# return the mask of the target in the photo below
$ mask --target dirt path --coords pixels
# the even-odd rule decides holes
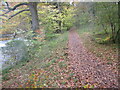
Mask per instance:
[[[69,50],[69,56],[70,62],[69,62],[74,73],[76,73],[76,75],[78,75],[81,82],[80,82],[82,86],[87,85],[87,84],[90,85],[94,85],[94,87],[101,88],[116,88],[118,85],[117,76],[117,72],[115,72],[113,67],[112,66],[107,64],[101,60],[91,53],[87,51],[88,50],[84,47],[82,42],[79,36],[74,29],[76,28],[72,28],[69,33],[69,40],[68,44]]]

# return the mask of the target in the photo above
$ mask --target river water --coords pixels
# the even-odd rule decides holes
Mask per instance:
[[[4,41],[0,41],[0,68],[1,70],[3,63],[4,65],[5,60],[4,62],[5,58],[4,60],[5,57],[3,53],[2,52],[2,48],[5,47],[6,47],[6,43],[7,43],[12,40],[6,40]]]
[[[18,38],[17,39],[11,40],[0,41],[0,69],[2,69],[2,70],[12,65],[13,65],[20,60],[22,60],[22,58],[26,56],[27,52],[27,45],[25,43],[26,40],[23,40],[22,38],[22,40]],[[16,41],[14,42],[13,42],[11,46],[6,43],[8,43],[12,41]]]

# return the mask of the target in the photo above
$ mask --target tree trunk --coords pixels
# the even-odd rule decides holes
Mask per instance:
[[[108,28],[103,25],[105,24],[102,24],[102,26],[105,32],[105,34],[108,34],[107,29]]]
[[[62,21],[60,20],[58,20],[59,30],[56,31],[57,33],[61,33],[62,31],[62,27],[61,29],[62,25]],[[60,5],[60,2],[57,2],[57,7],[59,11],[58,13],[59,15],[62,11],[62,9]]]
[[[38,29],[39,29],[39,23],[38,19],[37,6],[37,2],[30,2],[29,5],[28,5],[31,13],[32,21],[32,30],[34,31]]]
[[[117,39],[117,43],[120,43],[120,36],[119,38],[120,33],[120,29],[119,28],[116,34],[115,39],[116,41]]]
[[[111,21],[110,24],[112,32],[112,39],[113,43],[117,42],[115,40],[115,28],[113,23]]]

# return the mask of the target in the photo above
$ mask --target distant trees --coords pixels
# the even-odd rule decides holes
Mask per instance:
[[[95,13],[96,18],[96,22],[103,26],[104,29],[106,33],[110,31],[108,30],[107,32],[107,28],[110,27],[111,32],[110,30],[111,33],[110,33],[112,41],[115,43],[118,37],[119,30],[118,29],[118,3],[112,2],[108,2],[110,3],[96,3],[95,7],[95,11],[96,15]]]
[[[88,3],[84,2],[80,3],[76,3],[75,12],[76,13],[75,17],[75,21],[76,21],[75,25],[79,27],[80,26],[86,25],[87,23],[92,22],[94,18],[93,15],[93,10],[92,12],[93,8],[92,7],[93,3],[89,2]]]
[[[89,2],[85,3],[78,3],[76,9],[76,22],[77,26],[84,25],[87,23],[93,23],[93,25],[98,26],[100,26],[104,28],[100,28],[104,30],[107,35],[108,33],[108,35],[113,42],[114,43],[116,43],[118,39],[120,29],[119,31],[118,26],[118,3],[116,2],[97,2],[95,3]]]
[[[38,28],[39,30],[39,23],[45,24],[47,25],[43,25],[47,27],[47,29],[50,29],[50,31],[54,30],[54,32],[59,33],[60,33],[64,30],[69,29],[69,27],[71,27],[73,22],[74,22],[72,18],[74,14],[71,12],[75,12],[73,10],[74,7],[72,5],[71,7],[69,3],[53,2],[45,2],[47,3],[43,2],[44,3],[30,2],[20,3],[14,6],[15,7],[10,7],[9,3],[8,2],[4,2],[6,3],[6,8],[7,6],[8,11],[7,11],[1,15],[0,16],[5,16],[12,11],[18,10],[18,12],[14,14],[9,16],[9,20],[10,19],[21,13],[26,11],[30,11],[31,21],[32,19],[31,26],[33,31],[37,30]],[[17,9],[21,6],[28,6],[23,8],[25,9],[19,10]],[[39,9],[43,6],[45,6],[45,8],[43,10]],[[42,17],[41,14],[44,14]],[[38,19],[40,18],[41,20]],[[39,17],[38,15],[39,13]],[[43,17],[44,16],[46,17]]]
[[[75,13],[74,12],[74,6],[73,6],[68,3],[55,2],[53,3],[54,2],[51,2],[47,3],[39,3],[38,6],[38,17],[39,15],[41,25],[44,27],[46,36],[47,38],[51,38],[58,34],[62,33],[70,29],[70,27],[72,27],[74,22],[74,18],[73,18]]]

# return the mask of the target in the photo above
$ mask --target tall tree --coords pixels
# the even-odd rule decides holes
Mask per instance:
[[[39,23],[38,19],[37,6],[37,2],[30,2],[28,5],[31,15],[32,19],[32,29],[34,30],[39,29]]]
[[[7,19],[10,19],[19,14],[25,11],[30,11],[32,20],[32,24],[31,22],[32,26],[31,25],[32,29],[33,31],[34,29],[34,31],[38,29],[39,29],[39,23],[38,19],[37,6],[37,2],[30,2],[26,3],[28,2],[22,3],[20,3],[16,5],[12,8],[10,7],[8,2],[5,2],[5,6],[6,6],[8,10],[4,13],[0,15],[1,16],[6,16],[6,14],[11,13],[9,12],[14,11],[19,7],[25,5],[29,8],[28,9],[24,9],[8,17],[10,18]]]

